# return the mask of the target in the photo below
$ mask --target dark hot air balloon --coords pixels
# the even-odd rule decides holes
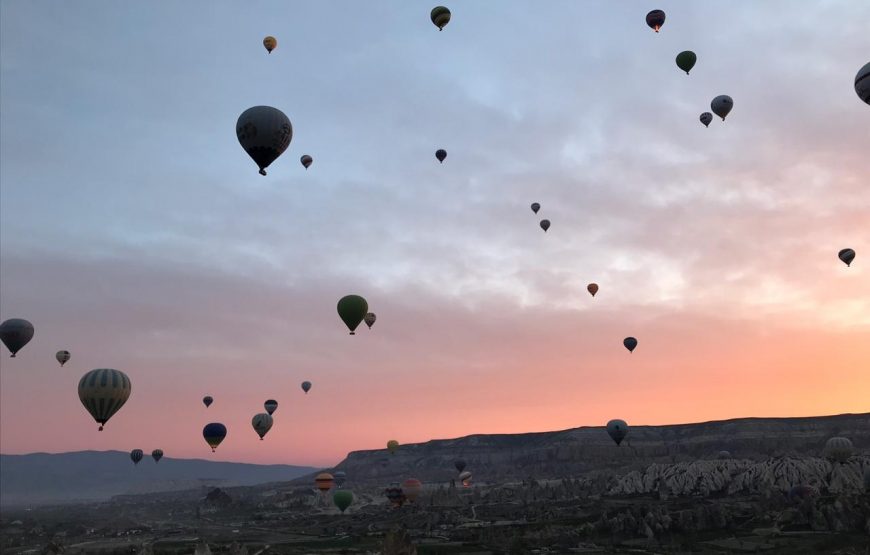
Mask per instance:
[[[334,493],[333,497],[333,501],[335,505],[339,508],[342,513],[350,506],[353,501],[353,495],[351,491],[347,490],[339,490]]]
[[[125,404],[131,393],[132,386],[130,380],[126,374],[118,370],[112,369],[95,369],[85,374],[80,380],[78,387],[78,392],[80,400],[86,409],[100,425],[99,430],[103,431],[103,427],[114,414]]]
[[[626,337],[623,342],[624,345],[626,349],[628,349],[631,353],[635,349],[638,343],[637,339],[633,337]]]
[[[303,381],[301,385],[301,387],[306,394],[307,394],[310,389],[311,389],[312,385],[310,381]]]
[[[587,291],[594,297],[597,292],[598,292],[599,288],[599,286],[595,283],[590,283],[587,287]]]
[[[539,203],[535,202],[531,204],[531,208],[534,213],[537,214],[540,209],[541,205]]]
[[[227,429],[222,423],[208,423],[203,430],[203,437],[211,448],[213,452],[225,438],[227,434]]]
[[[539,224],[542,229],[546,232],[547,232],[551,225],[549,220],[547,219],[543,219],[545,220],[541,220],[540,224]]]
[[[430,18],[433,24],[438,27],[440,32],[449,22],[451,17],[451,13],[449,9],[443,6],[438,6],[433,8],[430,14]]]
[[[307,169],[312,165],[313,159],[311,156],[306,154],[302,156],[300,160],[303,166]]]
[[[203,401],[204,405],[208,408],[213,402],[213,398],[210,396],[205,396],[203,399]]]
[[[11,353],[11,357],[16,357],[17,352],[23,348],[32,338],[34,334],[34,327],[30,322],[24,319],[16,318],[5,320],[0,326],[0,340],[4,343]]]
[[[350,330],[350,335],[355,335],[355,329],[363,320],[368,311],[368,303],[364,298],[358,295],[347,295],[338,301],[337,309],[340,317]]]
[[[839,251],[838,258],[849,267],[851,263],[854,259],[856,254],[854,250],[850,248],[846,248]]]
[[[445,160],[447,156],[447,152],[443,149],[440,149],[436,151],[435,155],[439,162],[441,163]]]
[[[153,450],[151,455],[155,462],[155,463],[159,463],[159,461],[163,456],[163,451],[160,449],[157,449]]]
[[[629,431],[629,427],[625,421],[620,419],[613,419],[608,422],[606,426],[606,430],[608,434],[613,440],[619,446]]]
[[[733,107],[733,101],[731,97],[727,95],[721,95],[714,98],[711,102],[711,108],[713,113],[722,118],[723,122]]]
[[[701,123],[705,125],[705,127],[708,127],[710,123],[711,123],[713,118],[711,113],[709,112],[705,112],[700,115],[699,119],[700,119]]]
[[[695,53],[691,51],[684,51],[679,53],[676,57],[676,62],[677,66],[688,74],[693,67],[696,63],[697,57]]]
[[[278,405],[277,401],[273,399],[268,400],[264,402],[264,407],[268,414],[271,415],[274,413],[278,406]]]
[[[144,455],[143,451],[140,449],[133,449],[130,454],[130,458],[134,463],[134,465],[138,465],[139,462],[143,459]]]
[[[275,108],[267,106],[255,106],[243,112],[238,119],[236,126],[237,137],[241,145],[258,166],[260,175],[266,175],[265,169],[281,155],[288,147],[292,138],[292,126],[288,117],[281,111]]]
[[[71,353],[67,350],[61,350],[56,353],[56,359],[60,364],[62,366],[71,359]]]
[[[663,25],[665,21],[666,16],[664,11],[657,9],[649,12],[646,16],[646,22],[648,26],[658,33],[660,29]]]
[[[269,54],[277,47],[277,41],[275,37],[271,36],[268,36],[263,39],[263,44]]]

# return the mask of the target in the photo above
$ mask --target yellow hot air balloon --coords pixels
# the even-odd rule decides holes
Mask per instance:
[[[277,47],[277,39],[272,36],[268,36],[263,39],[263,44],[269,53]]]
[[[387,443],[387,448],[390,453],[390,454],[394,454],[398,448],[399,446],[399,442],[395,440],[389,440]]]

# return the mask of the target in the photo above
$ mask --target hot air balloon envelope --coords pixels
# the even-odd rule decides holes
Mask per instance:
[[[5,320],[0,326],[0,340],[4,343],[11,353],[11,357],[15,357],[18,351],[24,347],[32,338],[34,334],[34,327],[30,322],[24,319],[16,318]]]
[[[267,106],[255,106],[243,112],[238,119],[236,126],[237,137],[241,145],[258,166],[260,175],[266,175],[265,169],[281,155],[288,147],[292,138],[292,126],[288,117],[281,111],[275,108]]]
[[[633,337],[626,337],[623,342],[624,345],[626,349],[628,349],[631,353],[635,349],[638,343],[637,339]]]
[[[618,419],[613,419],[608,422],[606,426],[607,433],[614,441],[619,446],[621,442],[624,439],[628,432],[628,426],[624,420]]]
[[[85,374],[80,380],[78,387],[78,392],[80,400],[87,410],[100,425],[99,429],[102,430],[107,421],[125,404],[131,393],[132,386],[129,377],[119,370],[111,369],[95,369]]]
[[[838,258],[843,262],[849,267],[851,263],[854,259],[856,255],[855,251],[851,248],[847,248],[839,251]]]
[[[697,57],[695,53],[691,51],[684,51],[679,53],[676,57],[676,62],[677,66],[688,74],[693,67],[696,63]]]
[[[368,311],[368,303],[364,298],[358,295],[348,295],[338,300],[337,310],[340,317],[350,330],[350,335],[354,335],[357,327],[363,320]]]
[[[649,12],[646,16],[646,21],[647,25],[653,29],[658,33],[660,29],[663,25],[665,21],[666,16],[664,11],[657,9]]]
[[[449,22],[451,17],[451,13],[449,9],[443,6],[438,6],[433,8],[430,14],[430,18],[433,24],[439,28],[439,31],[443,29]]]
[[[216,448],[225,438],[227,434],[227,429],[222,423],[208,423],[203,430],[203,437],[214,452]]]

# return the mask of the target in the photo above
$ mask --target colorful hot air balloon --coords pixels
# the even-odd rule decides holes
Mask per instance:
[[[275,411],[277,409],[278,405],[277,401],[273,399],[270,399],[264,402],[264,407],[268,414],[268,415],[272,415]]]
[[[870,106],[870,61],[860,69],[856,75],[854,84],[855,90],[859,98]]]
[[[405,497],[409,502],[414,503],[422,492],[422,484],[420,480],[413,478],[407,478],[402,484],[402,490]]]
[[[355,329],[363,320],[368,311],[368,303],[364,298],[358,295],[347,295],[338,301],[337,309],[340,317],[350,330],[350,335],[355,335]]]
[[[628,349],[631,353],[635,349],[638,343],[637,339],[633,337],[626,337],[623,342],[624,345],[626,349]]]
[[[531,204],[531,208],[533,212],[533,213],[537,214],[541,207],[539,203],[535,202]]]
[[[78,392],[80,400],[86,409],[100,425],[99,430],[103,431],[103,427],[112,416],[125,404],[131,393],[132,386],[130,380],[126,374],[118,370],[112,369],[94,369],[84,375],[78,385]]]
[[[292,126],[288,117],[281,111],[275,108],[267,106],[255,106],[243,112],[238,119],[236,126],[237,137],[241,145],[258,166],[260,175],[266,175],[265,169],[281,155],[288,147],[292,139]]]
[[[16,318],[5,320],[0,326],[0,340],[4,343],[11,353],[11,357],[16,357],[17,352],[23,348],[32,338],[34,334],[34,327],[30,322],[24,319]]]
[[[447,156],[447,152],[443,149],[440,149],[436,151],[435,155],[439,162],[441,163],[445,160]]]
[[[709,112],[703,112],[700,116],[699,118],[701,122],[701,123],[705,125],[707,128],[712,121],[713,117],[711,113]]]
[[[597,292],[598,292],[599,288],[599,286],[595,283],[590,283],[587,287],[587,291],[594,297]]]
[[[733,107],[733,99],[727,95],[721,95],[714,98],[711,102],[711,108],[713,113],[722,118],[723,122]]]
[[[315,479],[315,485],[317,489],[323,493],[327,492],[333,487],[334,483],[334,479],[333,475],[329,473],[324,472],[317,475]]]
[[[465,471],[460,473],[459,478],[464,487],[470,487],[471,484],[472,474],[470,471]]]
[[[546,232],[547,232],[551,225],[549,220],[547,219],[543,219],[545,220],[541,220],[540,225],[541,228]]]
[[[130,458],[134,463],[134,465],[138,465],[139,462],[143,459],[144,455],[143,451],[140,449],[133,449],[130,454]]]
[[[203,437],[211,448],[213,452],[225,438],[227,434],[227,429],[222,423],[208,423],[203,430]]]
[[[277,39],[272,36],[266,36],[263,40],[263,44],[266,49],[270,54],[277,46]]]
[[[405,497],[402,488],[398,482],[393,482],[386,488],[384,492],[386,497],[391,504],[395,507],[400,507],[405,501]]]
[[[663,25],[665,21],[666,16],[664,11],[657,9],[649,12],[646,16],[646,21],[647,25],[653,29],[657,34]]]
[[[159,463],[159,461],[163,456],[163,451],[160,449],[154,449],[151,455],[155,462],[155,463]]]
[[[370,312],[365,315],[364,320],[364,321],[368,327],[370,329],[376,321],[376,317],[377,318],[375,314],[371,312]]]
[[[451,17],[451,13],[449,9],[443,6],[438,6],[433,8],[430,14],[430,18],[433,24],[438,27],[440,32],[447,25]]]
[[[313,159],[310,155],[304,154],[300,159],[301,163],[304,167],[307,170],[311,165],[313,161]]]
[[[854,450],[852,442],[848,438],[840,437],[833,437],[828,439],[824,448],[824,456],[837,462],[844,463],[852,456]]]
[[[850,248],[846,248],[839,251],[838,258],[843,262],[849,267],[851,263],[855,258],[856,254],[854,250]]]
[[[688,74],[693,67],[696,63],[697,57],[695,53],[691,51],[681,51],[676,57],[676,62],[677,66]]]
[[[301,385],[302,390],[307,394],[311,388],[312,386],[311,382],[309,381],[303,381]]]
[[[466,467],[467,466],[465,461],[461,459],[458,459],[454,461],[454,465],[456,469],[459,473],[462,473]]]
[[[337,471],[333,473],[335,485],[339,488],[342,488],[346,480],[346,473],[343,471]]]
[[[64,367],[64,364],[70,360],[71,356],[70,352],[67,350],[61,350],[56,353],[56,358],[60,365]]]
[[[389,440],[387,443],[387,450],[388,450],[390,454],[394,454],[397,450],[399,446],[399,442],[395,440]]]
[[[268,413],[258,413],[252,419],[252,426],[262,441],[267,432],[270,430],[273,425],[273,419]]]
[[[629,428],[625,421],[620,419],[613,419],[608,422],[606,426],[606,430],[608,434],[615,442],[619,446],[629,431]]]
[[[353,495],[351,491],[347,490],[339,490],[334,493],[333,497],[333,501],[335,505],[339,508],[342,514],[350,506],[353,500]]]
[[[204,405],[208,408],[213,402],[213,398],[210,396],[205,396],[203,399],[203,401]]]

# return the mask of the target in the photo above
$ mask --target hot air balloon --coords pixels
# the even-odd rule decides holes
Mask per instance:
[[[370,312],[365,315],[364,320],[364,321],[368,327],[370,329],[376,321],[376,317],[377,318],[375,314],[371,312]]]
[[[67,350],[61,350],[56,353],[56,358],[59,363],[62,366],[71,359],[71,353]]]
[[[267,106],[255,106],[243,112],[238,119],[236,126],[237,138],[244,149],[258,166],[260,175],[266,175],[265,169],[281,155],[288,147],[292,138],[292,125],[287,116],[281,111],[275,108]]]
[[[451,17],[451,13],[449,9],[443,6],[438,6],[433,8],[430,14],[430,18],[433,24],[438,27],[440,32],[447,25]]]
[[[78,385],[78,392],[80,400],[86,409],[100,425],[99,430],[102,431],[105,424],[126,402],[131,393],[131,383],[127,375],[119,370],[111,369],[94,369],[84,375]]]
[[[268,36],[263,39],[263,44],[269,53],[277,47],[277,41],[275,37],[271,36]]]
[[[646,16],[646,22],[648,26],[655,30],[657,34],[663,25],[665,21],[666,16],[664,11],[656,9],[649,12]]]
[[[363,297],[356,295],[347,295],[338,301],[337,309],[340,317],[350,330],[350,335],[355,335],[355,329],[363,320],[368,311],[368,303]]]
[[[854,84],[855,90],[859,98],[870,106],[870,61],[860,69],[856,75]]]
[[[838,255],[839,259],[843,262],[849,267],[851,263],[854,259],[856,255],[855,251],[851,248],[847,248],[839,251]]]
[[[405,500],[405,497],[402,488],[398,482],[393,482],[386,488],[384,492],[386,497],[391,504],[395,507],[401,507]]]
[[[725,120],[725,118],[733,108],[733,99],[727,95],[721,95],[714,98],[711,102],[711,108],[713,113]]]
[[[534,213],[537,214],[540,209],[540,204],[536,202],[535,202],[531,204],[531,208]]]
[[[252,426],[262,441],[267,432],[270,430],[273,424],[273,419],[268,413],[258,413],[252,419]]]
[[[709,125],[712,121],[713,117],[711,113],[709,112],[704,112],[700,115],[699,120],[700,118],[701,123],[705,125],[705,127],[709,127]]]
[[[264,407],[268,414],[268,415],[272,415],[275,411],[277,409],[278,405],[277,401],[273,399],[270,399],[264,402]]]
[[[333,475],[329,473],[324,472],[317,475],[315,479],[315,485],[317,489],[323,493],[325,493],[333,487],[334,483],[334,479]]]
[[[633,337],[626,337],[623,342],[624,345],[626,349],[628,349],[631,353],[635,349],[638,343],[637,339]]]
[[[24,319],[16,318],[5,320],[0,326],[0,340],[4,343],[11,353],[11,357],[16,357],[16,353],[24,347],[32,338],[34,334],[34,327],[30,322]]]
[[[549,220],[547,219],[543,219],[545,220],[541,220],[540,225],[541,228],[546,232],[547,232],[551,225]]]
[[[436,151],[435,155],[439,162],[441,163],[445,160],[447,156],[447,152],[443,149],[440,149]]]
[[[853,455],[853,444],[849,439],[842,437],[833,437],[828,439],[824,448],[824,456],[837,462],[844,463]]]
[[[419,479],[409,478],[402,483],[402,490],[405,497],[409,502],[414,503],[417,499],[422,491],[422,484]]]
[[[335,485],[339,488],[342,488],[346,480],[346,473],[343,471],[337,471],[333,473]]]
[[[676,62],[677,66],[688,74],[693,67],[696,63],[697,57],[695,53],[691,51],[681,51],[676,57]]]
[[[732,457],[731,453],[730,452],[726,450],[718,451],[717,458],[721,460],[731,459]]]
[[[460,473],[459,478],[464,487],[470,487],[471,484],[472,474],[470,471],[465,471]]]
[[[463,472],[467,465],[465,461],[461,459],[458,459],[454,461],[454,465],[456,469],[459,473]]]
[[[587,287],[587,291],[594,297],[597,292],[598,292],[599,288],[599,286],[595,283],[590,283]]]
[[[311,165],[313,161],[313,159],[310,155],[304,154],[300,159],[301,162],[305,169],[308,169]]]
[[[133,449],[130,454],[130,458],[134,463],[134,465],[136,465],[143,459],[144,455],[143,451],[140,449]]]
[[[619,419],[613,419],[608,422],[606,426],[606,430],[608,434],[613,440],[619,446],[627,434],[629,430],[627,423],[623,420]]]
[[[155,462],[155,463],[159,463],[159,461],[163,456],[163,451],[160,449],[157,449],[153,450],[151,455]]]
[[[213,402],[213,398],[210,396],[205,396],[203,399],[203,401],[204,405],[208,408]]]
[[[310,381],[303,381],[301,385],[302,390],[307,394],[310,389],[311,389],[312,385]]]
[[[225,438],[227,434],[227,429],[222,423],[210,423],[205,426],[203,430],[203,437],[211,448],[213,452]]]
[[[390,454],[394,454],[398,448],[399,446],[399,442],[395,440],[389,440],[387,443],[387,448],[390,453]]]
[[[333,497],[333,501],[335,505],[339,508],[342,513],[349,507],[353,500],[353,495],[351,491],[347,490],[339,490],[334,493]]]

